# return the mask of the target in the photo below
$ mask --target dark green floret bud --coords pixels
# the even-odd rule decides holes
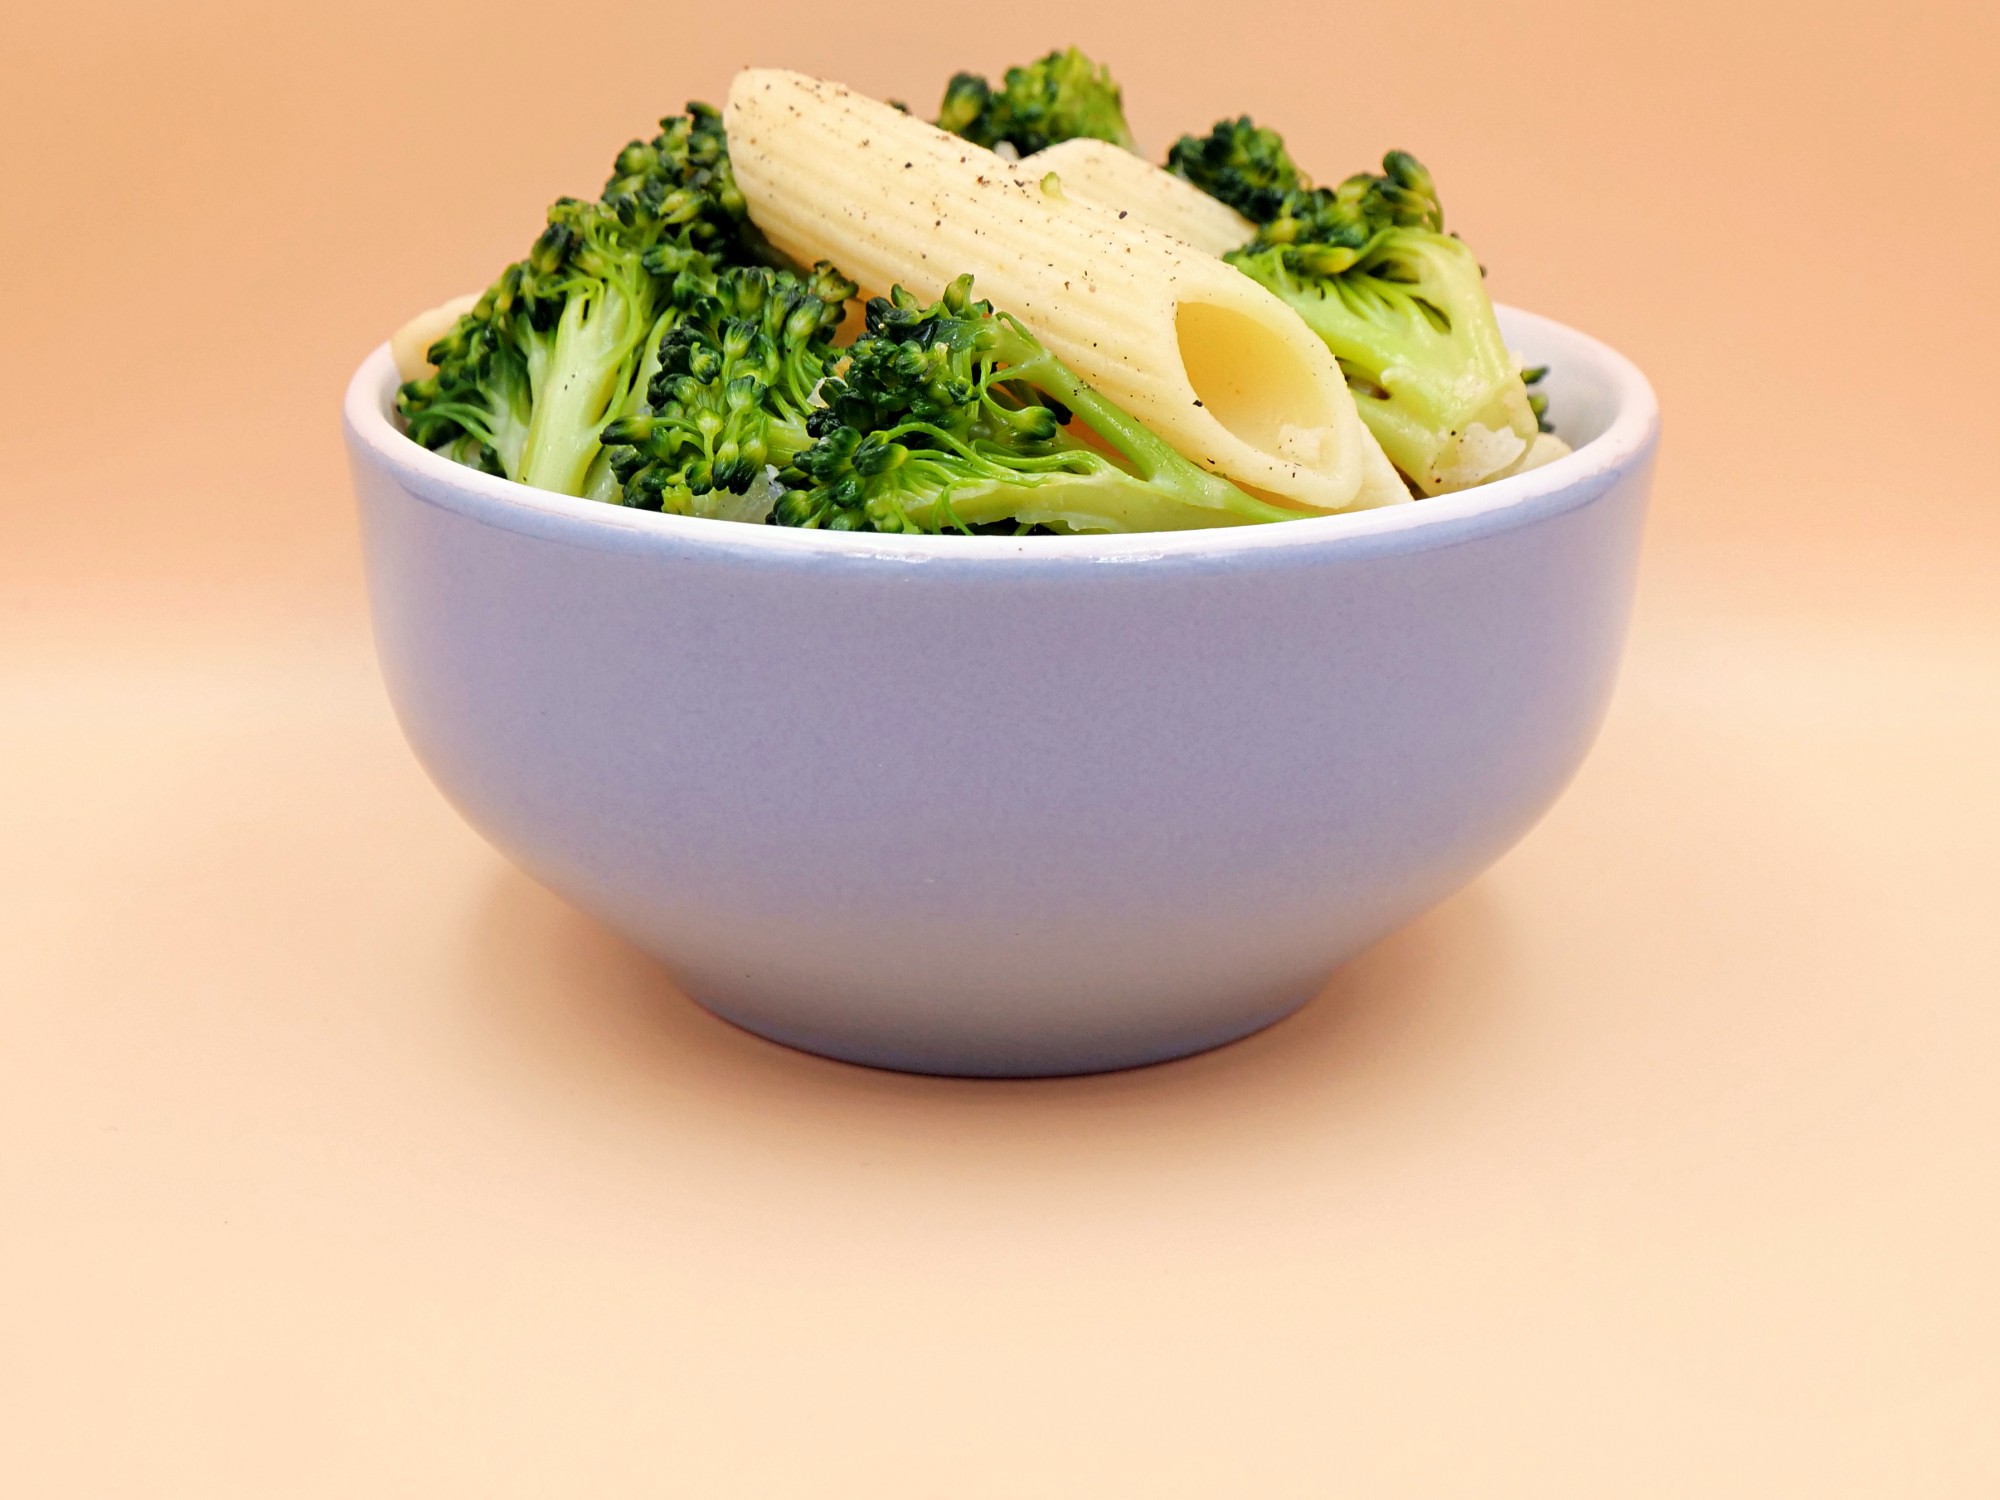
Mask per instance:
[[[961,72],[954,75],[947,85],[935,122],[940,128],[990,147],[990,141],[978,140],[977,132],[991,102],[993,91],[983,76],[967,72]]]
[[[1278,134],[1245,117],[1218,122],[1207,136],[1182,136],[1169,151],[1167,168],[1259,224],[1274,218],[1287,195],[1302,185],[1302,178]]]
[[[1121,90],[1106,68],[1093,62],[1078,50],[1055,51],[1031,64],[1008,69],[997,91],[980,75],[960,72],[947,85],[936,123],[944,129],[990,149],[1006,141],[1023,157],[1070,138],[1102,139],[1132,151],[1137,149],[1124,115]]]
[[[1549,374],[1549,367],[1544,365],[1524,369],[1520,374],[1528,395],[1529,404],[1537,422],[1538,430],[1542,433],[1552,433],[1556,430],[1549,416],[1549,396],[1538,388]]]
[[[705,256],[677,257],[674,279],[682,294],[680,318],[662,341],[644,412],[608,425],[601,435],[628,505],[676,513],[730,519],[762,520],[780,491],[770,471],[788,466],[812,441],[807,425],[818,409],[813,401],[835,355],[831,340],[856,286],[824,262],[804,276],[763,267],[716,268]]]
[[[626,220],[657,219],[686,230],[686,241],[695,248],[712,251],[741,239],[747,226],[747,208],[734,179],[720,113],[709,104],[690,103],[685,114],[661,120],[660,133],[649,142],[633,141],[619,153],[601,200]]]

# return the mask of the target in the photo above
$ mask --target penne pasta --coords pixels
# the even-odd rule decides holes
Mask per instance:
[[[1185,180],[1112,143],[1090,138],[1074,138],[1046,148],[1021,161],[1021,170],[1036,177],[1049,170],[1058,174],[1065,192],[1114,210],[1124,210],[1143,224],[1165,232],[1216,258],[1249,242],[1257,227],[1241,214]]]
[[[826,258],[874,292],[899,285],[932,300],[960,273],[973,273],[978,294],[1018,317],[1060,360],[1193,461],[1248,488],[1313,508],[1332,511],[1408,497],[1362,425],[1339,367],[1323,342],[1280,300],[1230,266],[1180,240],[1062,189],[1058,176],[1029,177],[994,154],[837,84],[781,70],[747,70],[731,86],[725,118],[735,176],[757,226],[777,247],[805,263]]]
[[[1185,180],[1110,143],[1090,138],[1075,138],[1047,148],[1022,161],[1022,168],[1054,170],[1066,191],[1114,210],[1122,210],[1146,225],[1172,235],[1204,253],[1218,258],[1252,240],[1257,227],[1248,219]],[[1414,497],[1370,430],[1364,424],[1364,475],[1360,494],[1350,508],[1359,509],[1410,502]]]
[[[1538,432],[1529,442],[1522,456],[1513,463],[1489,476],[1489,480],[1513,476],[1542,467],[1568,455],[1573,451],[1567,443],[1552,433]]]

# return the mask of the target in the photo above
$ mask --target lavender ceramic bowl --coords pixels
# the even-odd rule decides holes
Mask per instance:
[[[405,733],[431,777],[474,827],[534,877],[656,955],[696,1000],[751,1031],[822,1054],[892,1068],[979,1076],[1053,1074],[1124,1067],[1207,1049],[1268,1025],[1315,995],[1336,965],[1474,878],[1540,818],[1583,759],[1608,700],[1625,631],[1658,417],[1647,382],[1611,349],[1547,319],[1503,311],[1511,343],[1549,365],[1553,410],[1577,454],[1519,478],[1405,507],[1256,528],[1098,538],[918,538],[820,534],[632,512],[516,486],[454,465],[403,438],[388,417],[396,377],[386,347],[366,360],[347,393],[346,418],[381,668]]]

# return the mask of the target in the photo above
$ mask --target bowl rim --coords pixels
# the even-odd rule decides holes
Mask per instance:
[[[1308,516],[1272,525],[1075,536],[908,535],[808,530],[642,511],[542,490],[468,468],[415,443],[392,421],[391,410],[398,377],[387,340],[370,352],[349,381],[342,409],[351,452],[387,471],[415,498],[505,529],[559,538],[571,544],[616,550],[717,550],[769,560],[850,557],[937,563],[1032,559],[1062,565],[1167,559],[1269,558],[1306,549],[1366,553],[1427,549],[1530,523],[1595,500],[1656,444],[1659,425],[1658,401],[1644,374],[1617,350],[1557,320],[1506,305],[1495,305],[1509,336],[1532,330],[1571,347],[1563,362],[1573,369],[1580,353],[1584,377],[1610,389],[1613,415],[1601,434],[1562,458],[1526,473],[1459,492],[1371,510]]]

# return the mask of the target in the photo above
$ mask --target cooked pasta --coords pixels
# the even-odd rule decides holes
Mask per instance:
[[[922,299],[935,299],[961,273],[972,272],[978,293],[1021,319],[1059,359],[1195,462],[1244,486],[1317,509],[1342,509],[1408,498],[1363,425],[1339,368],[1323,342],[1278,298],[1206,252],[1063,189],[1058,175],[1030,176],[986,150],[834,83],[782,70],[750,70],[737,75],[724,113],[736,178],[755,222],[777,247],[805,262],[828,258],[872,292],[900,284]]]
[[[1252,240],[1257,226],[1238,212],[1186,181],[1109,142],[1079,136],[1044,149],[1021,162],[1022,170],[1037,175],[1047,171],[1057,172],[1065,192],[1115,210],[1126,211],[1139,222],[1165,232],[1210,255],[1219,256]]]

